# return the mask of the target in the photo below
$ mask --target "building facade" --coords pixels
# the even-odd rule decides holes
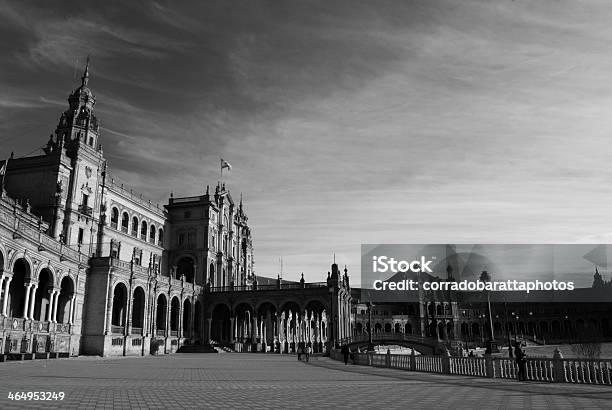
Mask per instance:
[[[203,343],[209,339],[204,326],[204,293],[205,288],[248,286],[254,277],[252,237],[242,199],[237,205],[225,185],[219,185],[196,196],[185,198],[170,197],[167,206],[156,205],[111,178],[100,140],[100,122],[94,113],[96,99],[89,87],[89,66],[86,66],[80,86],[69,95],[67,110],[62,113],[54,133],[50,136],[43,155],[11,159],[2,164],[2,185],[0,203],[0,305],[2,309],[0,351],[5,354],[58,352],[63,354],[140,355],[153,351],[174,352],[183,344]]]

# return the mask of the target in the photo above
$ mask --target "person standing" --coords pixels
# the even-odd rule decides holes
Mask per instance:
[[[345,365],[348,365],[348,361],[350,352],[348,347],[347,345],[343,345],[341,350],[341,354],[342,353]]]
[[[308,363],[311,352],[311,348],[312,349],[310,345],[307,345],[305,348],[305,359]]]
[[[519,342],[515,342],[515,360],[518,368],[518,372],[517,376],[519,381],[527,381],[526,374],[526,355],[524,351],[523,351]]]

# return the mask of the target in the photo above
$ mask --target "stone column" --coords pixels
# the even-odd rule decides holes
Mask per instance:
[[[256,315],[253,314],[251,320],[252,336],[251,338],[253,343],[257,343],[258,336],[258,326],[257,319]]]
[[[170,324],[171,306],[171,302],[172,300],[169,294],[168,300],[169,299],[166,307],[165,328],[165,337],[168,337],[170,334]]]
[[[52,316],[52,321],[53,323],[57,323],[56,317],[57,315],[58,300],[60,295],[60,290],[55,290],[56,295],[54,300]]]
[[[113,299],[112,284],[112,273],[109,277],[108,287],[106,317],[106,329],[105,333],[108,334],[106,335],[111,334],[112,318]]]
[[[53,301],[55,294],[52,288],[50,288],[49,290],[48,288],[49,296],[49,302],[47,306],[45,321],[50,322],[52,317],[52,311]]]
[[[38,286],[37,282],[32,286],[31,293],[31,298],[30,296],[31,301],[29,309],[28,318],[32,320],[34,319],[33,315],[36,301],[35,295],[36,297],[36,291],[38,287]]]
[[[210,317],[208,318],[207,319],[207,333],[208,341],[210,342],[212,339],[211,328],[212,322],[212,318]]]
[[[73,294],[70,300],[69,319],[68,323],[71,325],[74,323],[74,315],[76,300],[76,294],[73,293]]]
[[[230,316],[230,343],[234,343],[235,341],[235,317]]]
[[[4,283],[4,293],[2,310],[2,314],[5,318],[8,315],[7,312],[8,305],[9,295],[10,282],[12,281],[12,277],[7,277],[5,282]]]
[[[23,318],[26,319],[28,318],[29,303],[30,297],[30,291],[33,284],[34,283],[27,283],[26,285],[25,283],[26,290],[26,294],[25,301],[23,309]]]

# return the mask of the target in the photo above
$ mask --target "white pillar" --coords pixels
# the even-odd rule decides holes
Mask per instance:
[[[72,325],[73,323],[74,305],[75,305],[76,295],[73,294],[73,295],[70,300],[69,317],[68,323]]]
[[[35,297],[38,284],[34,284],[32,287],[31,292],[31,298],[30,296],[31,301],[29,309],[28,318],[33,320],[34,319],[33,315],[36,301]]]
[[[25,285],[27,288],[25,301],[23,309],[23,317],[24,319],[28,319],[29,308],[30,292],[33,285],[33,283],[28,283]]]
[[[52,320],[50,320],[54,323],[57,323],[56,319],[57,313],[58,301],[60,293],[60,290],[54,290],[55,295],[54,300],[52,312]]]
[[[53,291],[51,291],[49,298],[49,303],[47,307],[46,316],[46,321],[50,322],[52,318],[52,310],[55,296],[55,292]]]
[[[9,292],[10,282],[12,281],[12,277],[7,277],[5,282],[4,283],[4,297],[2,310],[2,314],[5,318],[7,316],[7,312],[9,296]]]

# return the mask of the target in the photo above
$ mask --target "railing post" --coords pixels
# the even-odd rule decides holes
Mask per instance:
[[[485,367],[486,377],[491,378],[495,378],[495,374],[494,363],[492,355],[488,354],[484,354],[485,362]]]
[[[554,382],[561,383],[565,383],[565,368],[562,353],[556,347],[553,355],[553,378]]]
[[[390,368],[391,366],[391,356],[390,349],[388,349],[385,358],[385,367]]]
[[[416,357],[414,348],[411,349],[410,361],[410,365],[409,370],[411,371],[415,371],[416,369]]]

